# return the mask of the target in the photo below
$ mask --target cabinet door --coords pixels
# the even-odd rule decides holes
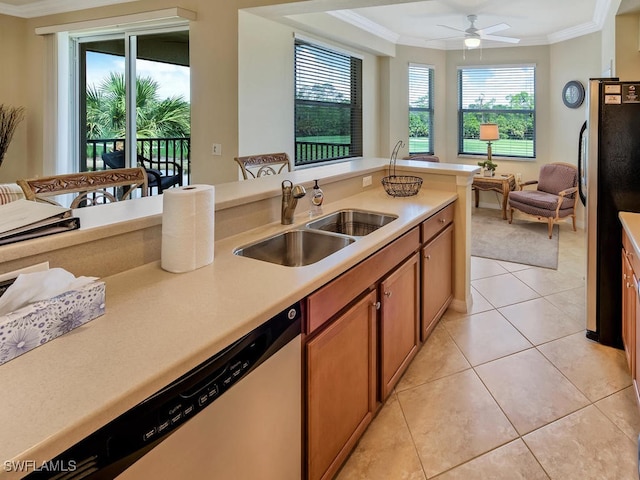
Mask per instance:
[[[419,341],[419,322],[420,318],[419,301],[419,255],[415,254],[384,280],[380,284],[381,313],[380,318],[380,352],[381,374],[381,398],[385,399],[390,393],[404,371],[417,352]]]
[[[452,256],[453,252],[453,223],[422,249],[422,341],[427,338],[452,300],[453,294]]]
[[[375,390],[376,380],[376,292],[372,291],[306,344],[306,395],[307,423],[306,427],[307,473],[309,479],[329,479],[333,477],[371,420],[376,406]]]
[[[634,376],[635,372],[635,334],[636,322],[635,315],[636,297],[633,271],[626,252],[623,248],[622,253],[622,334],[624,347],[628,365],[631,375]]]

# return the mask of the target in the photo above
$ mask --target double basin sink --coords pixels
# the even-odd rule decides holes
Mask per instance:
[[[372,232],[398,218],[396,215],[386,214],[354,209],[344,209],[319,218],[308,223],[302,228],[286,231],[239,248],[234,251],[235,255],[243,256],[286,266],[305,266],[319,261],[356,241],[358,237],[364,236]]]

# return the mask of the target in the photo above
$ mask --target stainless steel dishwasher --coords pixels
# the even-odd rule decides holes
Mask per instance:
[[[61,473],[50,471],[32,472],[26,479],[136,479],[281,480],[300,480],[301,473],[301,304],[295,304],[145,400],[53,459],[49,465],[74,465],[73,470]]]

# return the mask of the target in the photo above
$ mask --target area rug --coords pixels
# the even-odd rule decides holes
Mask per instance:
[[[502,219],[501,210],[472,207],[471,246],[471,255],[481,257],[548,268],[557,269],[559,245],[559,226],[554,224],[552,239],[548,239],[548,226],[546,222],[514,218],[513,223],[509,224],[507,220]]]

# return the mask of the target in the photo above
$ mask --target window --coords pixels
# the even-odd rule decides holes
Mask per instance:
[[[362,155],[362,60],[344,53],[340,53],[296,38],[295,45],[295,165],[303,165]]]
[[[422,153],[434,154],[433,135],[433,105],[432,101],[433,95],[433,68],[425,65],[409,64],[409,154]]]
[[[535,66],[529,65],[520,66],[480,67],[459,67],[458,72],[459,116],[459,153],[486,155],[487,143],[479,140],[479,127],[481,123],[494,123],[498,125],[500,139],[492,144],[493,155],[520,158],[535,158]]]

